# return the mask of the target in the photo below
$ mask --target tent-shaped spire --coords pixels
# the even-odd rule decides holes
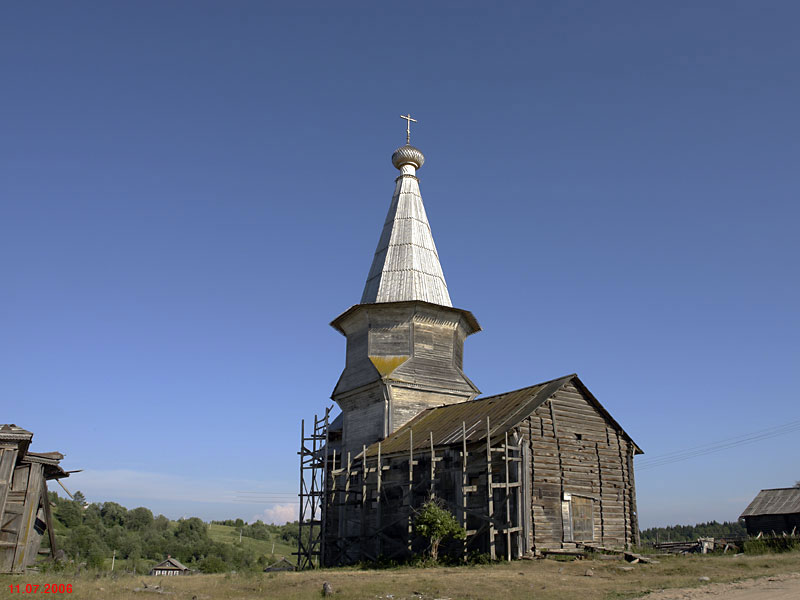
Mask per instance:
[[[396,185],[388,215],[379,241],[361,300],[361,304],[419,300],[451,307],[451,302],[420,192],[418,178],[414,175],[424,162],[424,155],[416,148],[407,144],[396,150],[392,156],[393,165],[402,172],[396,180]]]

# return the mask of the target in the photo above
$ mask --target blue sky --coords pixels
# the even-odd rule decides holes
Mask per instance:
[[[294,514],[300,419],[322,412],[344,363],[344,339],[327,324],[359,299],[393,190],[392,150],[406,141],[401,112],[417,117],[411,140],[427,155],[420,186],[454,305],[474,311],[483,328],[465,347],[465,371],[486,395],[576,372],[647,453],[641,460],[800,420],[795,381],[800,363],[799,192],[800,6],[793,2],[577,2],[388,4],[390,3],[142,2],[3,3],[0,13],[3,130],[0,139],[0,419],[35,431],[34,449],[63,451],[67,469],[85,469],[64,482],[93,500],[146,506],[172,517],[279,519]],[[800,478],[797,431],[636,473],[642,526],[735,518],[760,488],[788,486]],[[272,501],[244,502],[247,491]]]

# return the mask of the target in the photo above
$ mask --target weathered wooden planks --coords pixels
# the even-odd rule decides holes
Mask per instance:
[[[357,535],[343,535],[338,544],[345,547],[328,564],[339,564],[381,556],[400,557],[423,550],[412,534],[413,508],[434,495],[458,517],[469,533],[461,552],[476,550],[512,559],[532,550],[573,548],[577,542],[624,548],[635,541],[635,493],[632,476],[634,444],[577,386],[568,383],[536,407],[514,427],[499,433],[493,421],[480,424],[481,437],[473,438],[474,430],[460,422],[457,432],[442,446],[433,445],[433,431],[418,431],[423,441],[414,446],[411,429],[401,430],[407,450],[400,453],[398,443],[393,441],[390,454],[363,448],[350,469],[342,469],[333,479],[336,490],[351,484],[362,491],[335,509],[341,517],[342,527],[359,526]],[[377,474],[381,473],[379,494]],[[367,465],[360,463],[366,455]]]
[[[632,534],[639,527],[631,520],[636,517],[631,507],[636,505],[632,477],[632,447],[609,421],[574,384],[565,386],[530,416],[530,445],[532,452],[530,460],[533,488],[531,512],[533,516],[534,540],[537,548],[557,548],[572,541],[573,533],[572,521],[573,517],[570,501],[564,499],[566,495],[580,497],[584,531],[591,527],[595,541],[611,546],[626,546],[634,540]],[[592,523],[587,526],[586,515],[591,511]]]

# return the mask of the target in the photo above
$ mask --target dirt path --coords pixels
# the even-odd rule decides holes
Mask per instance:
[[[698,588],[667,590],[652,593],[642,597],[638,600],[693,600],[723,598],[727,600],[800,600],[800,573],[786,574],[734,583],[720,584],[709,583]]]

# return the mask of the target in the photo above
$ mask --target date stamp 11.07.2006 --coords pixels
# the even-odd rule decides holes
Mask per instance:
[[[11,594],[72,594],[72,584],[53,584],[22,584],[10,585],[8,586]]]

